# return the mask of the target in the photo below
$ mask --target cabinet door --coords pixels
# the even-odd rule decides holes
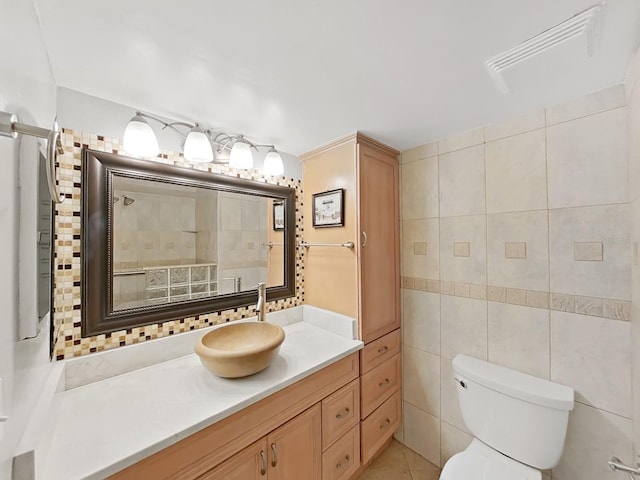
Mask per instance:
[[[360,142],[358,155],[359,197],[360,252],[359,263],[360,293],[360,319],[362,340],[366,343],[400,327],[399,304],[399,224],[398,199],[398,169],[397,158]]]
[[[316,404],[267,436],[269,459],[269,465],[268,480],[321,480],[321,411],[320,404]]]
[[[267,445],[266,438],[263,438],[248,447],[234,455],[210,471],[198,478],[198,480],[266,480],[268,471]]]

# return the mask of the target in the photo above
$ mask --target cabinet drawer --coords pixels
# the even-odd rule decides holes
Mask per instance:
[[[400,392],[396,392],[367,418],[361,424],[362,465],[365,465],[374,457],[377,452],[393,434],[400,424],[401,416],[401,399]]]
[[[356,380],[337,391],[322,401],[322,442],[323,450],[325,449],[358,423],[360,416],[359,379]]]
[[[361,377],[361,418],[364,419],[379,406],[393,393],[399,389],[401,374],[401,370],[400,355],[396,355]]]
[[[350,478],[358,469],[360,465],[360,428],[358,423],[355,426],[323,453],[322,460],[322,480],[341,480]]]
[[[401,336],[401,329],[397,329],[392,332],[384,336],[365,345],[365,346],[361,352],[361,365],[362,373],[366,373],[386,360],[399,353],[400,352]]]

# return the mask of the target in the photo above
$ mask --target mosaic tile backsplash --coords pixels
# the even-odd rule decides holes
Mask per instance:
[[[52,357],[58,360],[75,357],[137,343],[253,316],[253,309],[245,307],[199,315],[177,320],[83,338],[81,334],[81,221],[82,167],[81,156],[83,148],[118,154],[121,147],[121,140],[84,132],[63,129],[62,140],[66,154],[59,157],[58,179],[61,193],[66,197],[64,202],[55,207],[54,260],[53,339]],[[290,187],[296,189],[296,244],[302,240],[302,184],[300,180],[289,178],[264,176],[259,170],[240,170],[221,165],[194,166],[184,160],[183,156],[163,150],[158,157],[152,160],[168,164],[205,170],[210,172]],[[304,300],[303,270],[304,252],[299,249],[296,253],[296,296],[267,303],[267,313],[301,305]]]

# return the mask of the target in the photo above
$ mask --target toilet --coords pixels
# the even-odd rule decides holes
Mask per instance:
[[[458,397],[465,425],[475,437],[467,449],[451,457],[446,463],[439,480],[542,480],[541,470],[552,468],[559,462],[564,446],[569,414],[574,404],[574,390],[568,387],[460,354],[453,359],[453,366]]]

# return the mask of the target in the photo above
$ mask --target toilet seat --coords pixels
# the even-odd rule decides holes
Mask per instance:
[[[440,480],[541,480],[542,476],[540,471],[516,461],[494,450],[475,438],[466,450],[455,455],[447,461],[441,473]]]

